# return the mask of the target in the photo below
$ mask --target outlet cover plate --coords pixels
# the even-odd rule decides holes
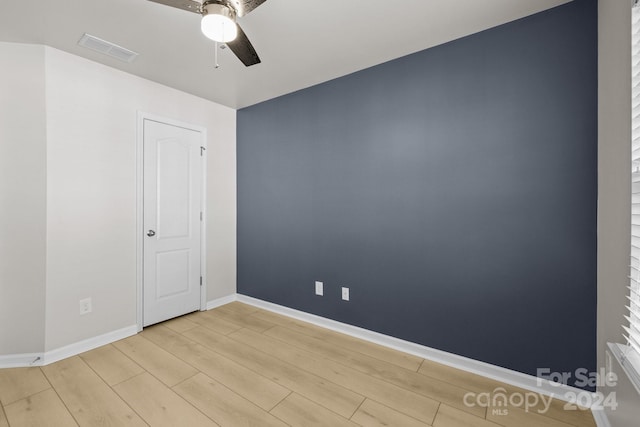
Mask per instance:
[[[342,287],[342,300],[347,301],[351,300],[350,299],[349,288],[347,287]]]
[[[315,294],[321,296],[323,296],[323,282],[317,281],[315,283]]]
[[[92,312],[92,302],[91,298],[86,298],[79,301],[80,311],[80,315],[88,314],[88,313]]]

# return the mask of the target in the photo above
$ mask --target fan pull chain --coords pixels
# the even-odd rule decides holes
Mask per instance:
[[[219,68],[218,57],[218,43],[219,42],[215,41],[215,69],[217,69]]]

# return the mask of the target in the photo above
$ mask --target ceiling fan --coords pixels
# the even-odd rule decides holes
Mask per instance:
[[[240,60],[247,67],[260,63],[261,61],[253,46],[241,28],[236,22],[236,18],[243,17],[267,0],[204,0],[200,1],[194,0],[149,0],[151,1],[202,15],[201,30],[205,36],[217,42],[225,43],[229,48]]]

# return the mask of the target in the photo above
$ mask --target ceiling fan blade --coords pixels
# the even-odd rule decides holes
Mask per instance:
[[[251,43],[239,25],[237,25],[238,29],[238,33],[236,39],[230,42],[227,42],[227,45],[234,54],[242,61],[245,66],[251,66],[262,62]]]
[[[201,13],[202,3],[194,0],[148,0],[150,1],[169,6],[188,11],[200,14]]]
[[[231,2],[235,8],[237,13],[237,17],[241,17],[246,15],[250,12],[255,9],[267,0],[231,0]]]

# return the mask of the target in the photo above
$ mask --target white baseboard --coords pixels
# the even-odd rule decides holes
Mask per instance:
[[[109,332],[98,336],[89,338],[66,346],[43,353],[35,353],[0,356],[0,368],[10,368],[21,367],[42,366],[50,364],[66,358],[71,357],[96,348],[128,337],[138,333],[137,324],[117,330]]]
[[[43,358],[43,353],[26,353],[24,354],[0,355],[0,369],[5,368],[15,368],[22,367],[37,366],[41,365]]]
[[[80,341],[60,348],[45,352],[44,357],[43,365],[47,365],[69,357],[71,357],[107,344],[138,334],[138,329],[137,325],[132,325],[124,328]]]
[[[127,327],[83,340],[60,348],[45,352],[44,357],[43,365],[47,365],[69,357],[71,357],[107,344],[138,334],[138,325],[132,325]]]
[[[136,334],[140,331],[137,325],[133,325],[92,338],[91,338],[56,349],[43,353],[30,353],[20,354],[0,355],[0,369],[5,368],[13,368],[37,366],[44,366],[58,361],[128,337]],[[237,294],[231,295],[207,302],[206,309],[209,310],[229,303],[237,300]]]
[[[221,306],[238,300],[238,294],[234,294],[227,296],[223,297],[213,300],[207,302],[206,306],[206,310],[210,310]]]
[[[71,357],[96,348],[128,337],[136,334],[140,331],[137,325],[133,325],[124,328],[94,337],[43,353],[30,353],[20,354],[0,355],[0,369],[5,368],[12,368],[36,366],[42,366],[50,364],[66,358]],[[209,310],[229,303],[237,300],[237,294],[231,295],[207,302],[206,309]]]
[[[605,411],[600,409],[593,409],[592,412],[595,421],[597,426],[600,427],[611,427],[611,425]]]
[[[0,369],[5,368],[12,368],[36,366],[43,366],[96,348],[128,337],[136,334],[140,331],[137,325],[127,327],[98,336],[43,353],[30,353],[20,354],[0,355]],[[210,310],[237,300],[237,294],[231,295],[207,302],[206,309]]]
[[[413,355],[462,370],[476,374],[511,385],[566,401],[568,400],[566,393],[584,393],[584,390],[569,386],[553,383],[547,380],[494,365],[432,348],[368,330],[322,317],[239,294],[237,297],[237,301],[251,305],[296,319],[311,323],[316,325]]]

